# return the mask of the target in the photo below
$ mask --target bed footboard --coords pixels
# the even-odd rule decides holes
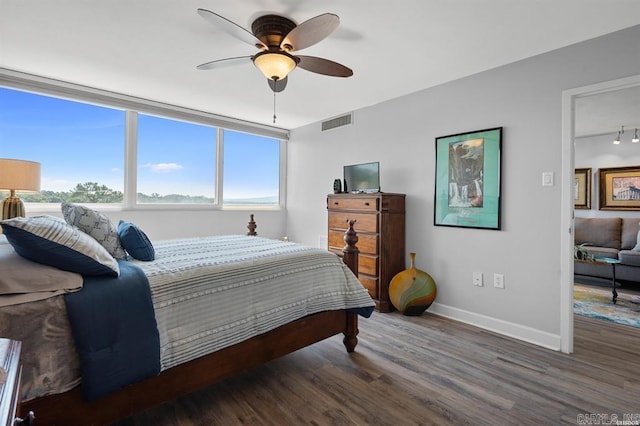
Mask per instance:
[[[241,343],[164,371],[159,375],[129,386],[97,400],[88,403],[83,400],[80,386],[67,392],[49,396],[22,403],[20,410],[22,414],[34,411],[39,425],[100,425],[107,424],[205,387],[262,364],[340,333],[345,333],[344,343],[348,351],[352,352],[357,341],[357,314],[343,310],[321,312],[290,323]]]

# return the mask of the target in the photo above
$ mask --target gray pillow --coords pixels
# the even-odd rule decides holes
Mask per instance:
[[[126,253],[121,244],[118,235],[117,229],[111,222],[107,216],[97,211],[84,206],[70,203],[62,203],[61,208],[64,218],[67,223],[76,227],[92,237],[97,241],[116,259],[126,259]]]
[[[637,237],[637,241],[635,246],[632,250],[636,251],[640,251],[640,232],[639,230]]]

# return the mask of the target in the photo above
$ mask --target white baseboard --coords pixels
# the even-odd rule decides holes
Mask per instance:
[[[433,303],[429,308],[428,312],[434,314],[462,322],[500,334],[517,339],[556,351],[560,351],[561,347],[561,336],[541,331],[533,328],[475,313],[437,303]]]

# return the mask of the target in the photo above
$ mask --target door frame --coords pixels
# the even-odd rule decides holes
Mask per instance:
[[[574,264],[573,260],[574,232],[574,201],[573,197],[574,163],[575,109],[575,100],[578,98],[640,85],[640,75],[628,77],[575,88],[562,91],[562,157],[561,216],[561,266],[560,323],[561,351],[565,353],[572,353],[574,344],[573,297],[573,282]]]

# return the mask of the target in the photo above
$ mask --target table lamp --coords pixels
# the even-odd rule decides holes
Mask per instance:
[[[41,176],[41,165],[37,162],[13,159],[4,159],[0,158],[0,190],[10,190],[10,195],[3,200],[1,205],[2,211],[1,220],[17,217],[25,217],[25,212],[24,205],[21,199],[15,195],[16,191],[36,192],[40,190]]]

